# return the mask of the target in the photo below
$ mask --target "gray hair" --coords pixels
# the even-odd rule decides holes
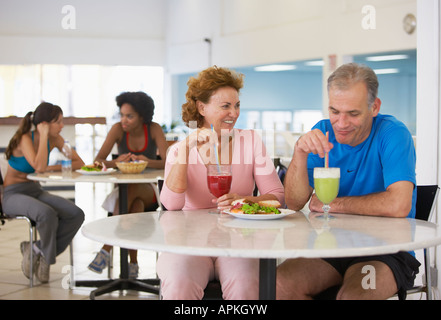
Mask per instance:
[[[349,63],[341,66],[334,71],[328,79],[328,83],[327,88],[329,93],[330,87],[335,87],[342,90],[346,90],[352,85],[359,82],[362,82],[366,84],[368,92],[368,106],[371,107],[375,101],[377,97],[379,84],[378,79],[374,71],[370,68],[368,66],[355,63]]]

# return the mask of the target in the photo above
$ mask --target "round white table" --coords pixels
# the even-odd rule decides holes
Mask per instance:
[[[238,219],[226,214],[209,214],[208,210],[174,211],[140,213],[135,215],[116,216],[95,221],[83,226],[82,231],[83,235],[94,240],[133,249],[194,255],[260,258],[260,299],[275,299],[276,258],[315,258],[361,256],[395,253],[399,251],[408,251],[435,246],[441,243],[441,228],[435,224],[420,220],[333,214],[336,218],[326,223],[322,220],[316,218],[314,213],[297,212],[282,219],[261,221]]]
[[[115,171],[109,174],[84,174],[74,171],[70,177],[63,176],[61,172],[32,173],[27,176],[28,179],[45,183],[74,183],[81,182],[104,183],[114,183],[119,185],[119,206],[121,215],[128,213],[128,184],[145,183],[150,183],[155,191],[158,204],[160,207],[159,192],[157,186],[158,179],[163,179],[164,174],[164,170],[147,168],[143,172],[136,174],[124,174],[119,171]],[[120,259],[121,273],[119,279],[82,281],[75,281],[74,286],[96,287],[98,288],[90,293],[91,300],[100,295],[117,290],[123,290],[127,289],[143,291],[158,294],[159,290],[158,285],[159,283],[157,279],[150,279],[140,280],[128,278],[128,248],[120,246]]]

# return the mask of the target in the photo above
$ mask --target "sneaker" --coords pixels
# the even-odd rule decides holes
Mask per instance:
[[[98,252],[98,253],[93,261],[89,264],[88,268],[92,271],[93,271],[97,273],[102,273],[103,269],[104,269],[109,265],[110,261],[110,255],[106,250],[102,249]]]
[[[38,264],[36,272],[36,276],[38,280],[42,283],[47,283],[49,280],[50,266],[46,261],[43,255],[40,255],[38,260]]]
[[[129,266],[129,279],[137,279],[138,277],[139,268],[138,263],[130,263]]]
[[[25,241],[20,243],[20,250],[23,256],[22,263],[22,270],[25,276],[29,279],[30,277],[31,266],[30,265],[30,256],[31,250],[30,243],[29,241]],[[33,259],[32,274],[35,272],[38,258],[38,254],[34,253],[36,252],[34,251]]]

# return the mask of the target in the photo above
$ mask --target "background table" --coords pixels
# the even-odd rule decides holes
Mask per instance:
[[[95,221],[82,227],[82,235],[94,240],[133,249],[206,256],[221,256],[255,258],[260,258],[260,299],[275,299],[276,264],[277,258],[315,258],[361,256],[395,253],[399,251],[409,251],[438,245],[441,241],[441,229],[435,224],[420,220],[333,214],[337,217],[328,223],[314,217],[314,213],[297,212],[280,220],[259,221],[238,219],[226,214],[210,214],[208,210],[174,211],[140,213],[135,215],[116,216]]]
[[[139,183],[147,183],[151,184],[156,194],[158,205],[160,205],[159,194],[157,183],[158,179],[163,179],[164,171],[162,170],[148,168],[141,173],[137,174],[124,174],[118,171],[110,174],[101,175],[93,174],[82,174],[74,171],[70,177],[63,176],[61,172],[56,172],[34,173],[27,175],[28,179],[41,182],[68,183],[86,182],[101,183],[114,183],[119,185],[119,206],[121,215],[128,213],[128,184]],[[120,247],[120,261],[121,273],[119,279],[74,281],[73,286],[98,287],[90,293],[91,300],[99,295],[117,290],[125,290],[129,289],[134,290],[143,291],[159,294],[158,279],[146,279],[144,280],[128,278],[128,248]]]
[[[124,174],[119,171],[116,171],[110,174],[103,175],[83,174],[74,171],[70,177],[64,177],[61,172],[56,172],[34,173],[28,175],[27,178],[35,181],[55,183],[73,183],[82,182],[105,183],[113,183],[121,185],[123,184],[140,183],[149,183],[155,185],[154,189],[159,200],[159,194],[156,185],[158,179],[163,179],[164,174],[164,170],[146,168],[142,173],[136,174]]]

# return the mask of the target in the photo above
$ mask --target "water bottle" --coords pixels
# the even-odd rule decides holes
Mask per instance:
[[[67,139],[66,141],[65,139],[64,144],[62,150],[62,159],[61,163],[62,169],[62,176],[65,177],[71,177],[72,173],[72,149]]]

